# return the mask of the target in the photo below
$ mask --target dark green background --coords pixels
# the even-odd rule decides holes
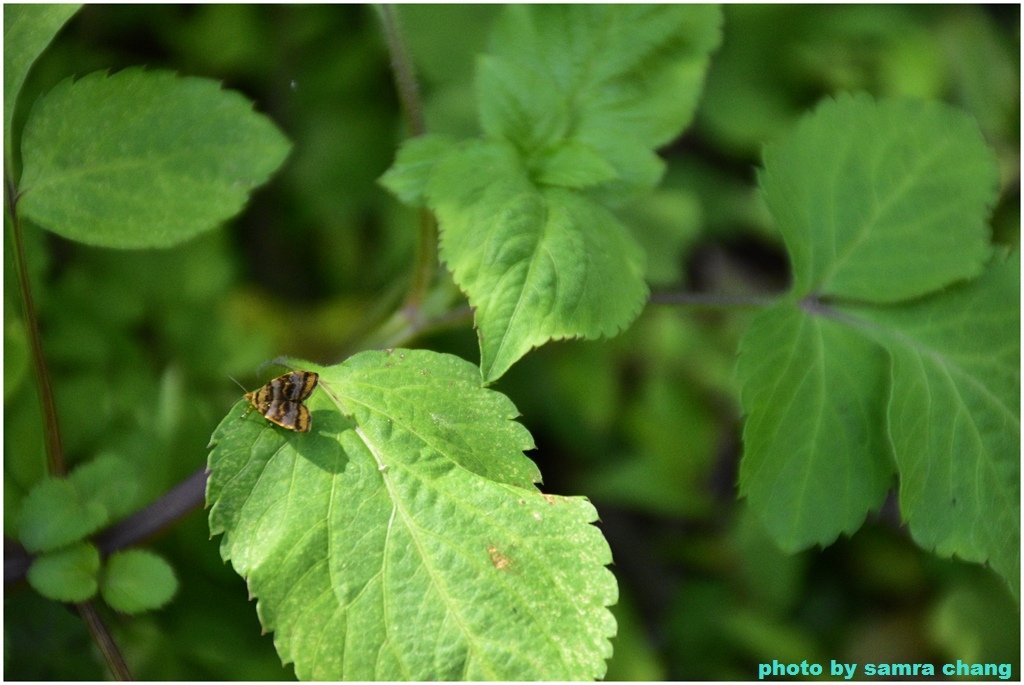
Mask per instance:
[[[259,364],[284,353],[330,364],[359,349],[358,339],[389,313],[403,292],[414,247],[416,219],[376,184],[405,135],[375,14],[364,6],[87,6],[65,27],[31,74],[14,123],[19,129],[35,97],[69,75],[142,64],[217,79],[249,96],[296,145],[283,169],[230,225],[173,250],[126,252],[80,247],[27,226],[26,245],[70,463],[111,452],[135,464],[143,502],[150,502],[205,463],[208,436],[240,394],[229,375],[254,388]],[[886,662],[1007,661],[1019,678],[1019,612],[997,577],[983,568],[925,555],[910,542],[892,501],[853,538],[790,558],[778,552],[735,496],[740,421],[733,378],[734,353],[750,312],[651,305],[629,332],[614,341],[554,343],[527,356],[496,385],[516,403],[535,438],[545,491],[591,496],[613,551],[622,597],[610,679],[750,679],[761,660]],[[854,6],[726,7],[723,46],[714,56],[696,125],[663,153],[670,163],[663,191],[630,214],[652,254],[651,278],[656,289],[768,294],[785,287],[788,275],[783,249],[753,191],[760,150],[824,95],[846,89],[943,99],[974,114],[1001,161],[1004,190],[992,221],[997,242],[1019,246],[1019,8]],[[182,585],[166,609],[131,619],[106,614],[136,676],[143,679],[274,679],[291,677],[261,631],[243,582],[222,562],[198,510],[151,543],[173,563]],[[471,69],[497,7],[403,6],[398,10],[422,79],[430,130],[470,135],[475,130]],[[100,679],[105,673],[78,617],[20,584],[5,591],[5,677],[13,679]],[[45,469],[37,403],[28,369],[5,367],[5,533],[11,537],[18,502]],[[416,343],[478,361],[475,337],[467,325]],[[5,286],[5,353],[16,347],[20,308],[7,244]]]

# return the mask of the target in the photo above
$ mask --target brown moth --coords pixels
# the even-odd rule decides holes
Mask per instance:
[[[251,406],[246,413],[254,409],[269,421],[286,429],[298,432],[308,432],[311,425],[311,414],[302,401],[308,398],[318,383],[318,373],[303,371],[292,371],[271,380],[257,390],[245,394],[245,398],[250,402]]]

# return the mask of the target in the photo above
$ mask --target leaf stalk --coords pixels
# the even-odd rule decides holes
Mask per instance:
[[[735,295],[719,293],[679,292],[653,292],[649,297],[649,304],[683,305],[709,307],[738,307],[767,308],[779,302],[779,296],[743,295]]]

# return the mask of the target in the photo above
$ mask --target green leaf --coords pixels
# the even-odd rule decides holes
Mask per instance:
[[[617,596],[608,546],[592,523],[597,515],[586,499],[541,495],[532,484],[539,474],[522,452],[534,446],[527,431],[513,421],[517,411],[505,396],[481,387],[477,368],[457,358],[426,351],[399,350],[360,353],[339,366],[322,369],[318,387],[306,402],[313,414],[309,433],[290,433],[237,405],[214,433],[207,494],[212,534],[224,533],[221,549],[258,599],[263,627],[276,632],[276,645],[283,662],[294,662],[299,678],[373,680],[585,679],[602,676],[615,627],[607,607]]]
[[[783,303],[757,317],[742,343],[738,370],[747,420],[739,487],[775,539],[788,550],[826,542],[857,527],[865,512],[879,505],[891,473],[899,476],[901,510],[915,540],[925,549],[989,564],[1019,593],[1019,258],[998,261],[980,279],[952,285],[979,272],[989,251],[985,215],[994,197],[995,165],[972,120],[942,105],[844,96],[826,103],[802,121],[791,139],[768,150],[762,181],[765,199],[785,237],[794,268],[794,293]]]
[[[455,148],[431,140],[408,144],[382,182],[405,202],[416,204],[425,199],[438,218],[441,231],[441,255],[475,310],[484,380],[493,381],[531,349],[555,338],[614,336],[635,318],[646,296],[642,249],[621,223],[607,209],[656,184],[665,167],[654,149],[676,137],[692,118],[710,53],[720,40],[721,11],[712,7],[570,6],[509,6],[496,23],[490,53],[478,60],[476,79],[481,125],[487,137]]]
[[[987,216],[996,198],[998,177],[996,163],[973,119],[940,103],[893,100],[877,102],[865,95],[843,95],[825,102],[811,115],[803,119],[789,139],[765,149],[765,166],[760,179],[764,197],[784,237],[793,265],[795,292],[799,295],[837,296],[876,302],[893,302],[917,296],[980,273],[989,256]]]
[[[557,188],[538,188],[528,181],[511,146],[495,143],[475,143],[445,157],[438,165],[427,193],[442,228],[441,253],[457,283],[467,294],[474,311],[481,349],[481,370],[486,381],[495,380],[530,349],[554,338],[611,336],[630,323],[642,307],[648,291],[642,279],[644,258],[639,246],[613,214],[577,193]]]
[[[892,355],[892,395],[888,410],[888,425],[900,478],[900,509],[916,542],[927,550],[976,562],[987,562],[1006,579],[1015,595],[1019,595],[1020,545],[1020,276],[1019,254],[990,268],[983,276],[960,287],[896,308],[859,308],[850,310],[878,327],[874,333]]]
[[[1015,594],[1019,592],[1019,345],[1019,259],[1000,261],[980,278],[926,298],[899,305],[861,305],[781,304],[757,317],[741,344],[738,376],[743,384],[742,401],[747,418],[744,433],[745,454],[740,471],[740,489],[778,543],[790,552],[856,530],[866,511],[879,506],[893,472],[898,473],[901,512],[918,544],[939,554],[988,563],[1006,579]]]
[[[5,169],[12,174],[13,136],[12,124],[14,111],[21,88],[32,65],[62,27],[79,8],[79,4],[58,5],[36,4],[4,4],[4,120]]]
[[[543,65],[523,64],[484,55],[477,63],[476,83],[480,108],[481,127],[487,136],[509,141],[527,155],[555,144],[566,137],[570,130],[572,113],[551,72],[543,69]]]
[[[742,384],[741,401],[746,418],[743,434],[744,453],[739,476],[740,490],[779,545],[788,552],[831,542],[841,533],[851,533],[860,527],[868,511],[881,505],[890,484],[892,468],[885,427],[885,405],[888,375],[883,351],[860,335],[852,334],[837,321],[807,313],[790,303],[783,303],[758,315],[741,342],[737,373]]]
[[[426,203],[426,188],[433,170],[440,158],[455,147],[453,141],[446,136],[432,135],[425,135],[409,139],[403,143],[391,168],[378,181],[403,202],[411,206],[420,206]]]
[[[499,21],[492,37],[492,56],[480,62],[477,76],[482,126],[489,135],[506,139],[528,154],[548,154],[545,148],[569,138],[596,151],[627,185],[652,186],[662,171],[651,150],[674,139],[692,119],[710,54],[720,41],[721,10],[713,6],[633,5],[518,5],[509,7]]]
[[[237,93],[222,91],[215,81],[135,68],[113,74],[93,73],[77,81],[65,80],[36,103],[25,126],[23,146],[24,172],[20,185],[19,208],[36,223],[69,239],[100,246],[126,248],[167,247],[214,228],[240,211],[252,189],[266,181],[286,156],[290,145],[269,119],[251,110],[251,103]]]
[[[103,527],[109,521],[106,509],[101,503],[86,499],[70,480],[58,478],[46,478],[33,487],[24,501],[20,517],[19,530],[19,539],[28,551],[36,553],[53,550],[79,540]]]
[[[134,511],[139,504],[138,483],[140,476],[129,461],[107,453],[77,467],[69,476],[68,480],[75,488],[82,498],[90,503],[98,503],[103,506],[108,521],[115,521]]]
[[[535,160],[536,168],[534,172],[537,182],[547,185],[581,189],[615,179],[617,175],[616,169],[592,147],[576,140],[568,140],[546,151]]]
[[[177,590],[178,583],[173,570],[169,563],[157,554],[145,550],[133,549],[115,553],[107,560],[102,576],[100,591],[106,603],[117,611],[128,614],[134,614],[159,608],[169,602]]]
[[[38,592],[47,598],[62,602],[82,602],[94,596],[97,590],[97,577],[100,566],[100,558],[98,549],[89,543],[82,543],[42,555],[34,560],[27,573],[28,582]]]

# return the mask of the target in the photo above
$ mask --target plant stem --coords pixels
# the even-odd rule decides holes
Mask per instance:
[[[378,6],[385,38],[389,52],[392,72],[397,92],[412,137],[423,135],[426,131],[418,84],[401,32],[393,5],[382,4]]]
[[[471,323],[473,311],[469,306],[461,306],[447,311],[432,319],[422,319],[403,324],[397,323],[390,327],[386,326],[381,328],[376,337],[368,341],[367,348],[372,349],[385,349],[402,347],[421,335],[453,327],[465,321]]]
[[[60,425],[57,419],[56,404],[53,400],[53,387],[50,383],[50,374],[43,351],[42,338],[39,334],[39,319],[36,315],[36,304],[32,297],[32,285],[29,279],[29,269],[25,254],[25,243],[22,239],[22,222],[17,214],[17,193],[9,178],[4,175],[4,189],[11,228],[11,241],[14,245],[14,267],[17,272],[18,289],[22,295],[22,307],[29,336],[29,345],[32,349],[32,358],[36,368],[37,389],[43,412],[43,426],[46,444],[46,457],[51,475],[61,476],[67,472],[60,437]],[[123,655],[92,602],[80,602],[77,606],[79,614],[116,680],[134,680]]]
[[[17,199],[16,190],[10,180],[5,176],[5,191],[7,208],[12,229],[13,253],[18,277],[23,311],[35,368],[38,394],[41,405],[45,428],[45,441],[49,472],[54,476],[65,475],[66,469],[63,454],[61,436],[49,372],[43,352],[39,328],[24,251],[20,219],[17,212]]]
[[[126,681],[135,680],[123,656],[109,631],[92,602],[88,601],[76,605],[79,614],[85,623],[94,641],[99,648],[113,676],[120,681]]]
[[[735,295],[715,293],[681,292],[654,292],[649,297],[649,303],[654,304],[669,304],[688,305],[708,307],[745,307],[764,308],[772,305],[779,301],[777,296],[741,295]]]
[[[390,63],[396,89],[411,137],[423,135],[426,129],[419,89],[410,57],[401,33],[394,5],[381,4],[377,6],[390,57]],[[437,272],[437,227],[433,216],[427,209],[421,209],[419,213],[419,234],[416,257],[409,289],[401,309],[413,325],[416,324],[420,309]]]
[[[40,331],[25,256],[20,219],[17,210],[17,196],[15,187],[6,176],[4,180],[6,200],[12,231],[13,251],[24,315],[36,374],[38,395],[42,408],[49,473],[57,477],[66,474],[60,430],[50,377],[42,347]],[[91,601],[76,604],[78,612],[116,680],[133,680],[132,674],[109,630]]]

